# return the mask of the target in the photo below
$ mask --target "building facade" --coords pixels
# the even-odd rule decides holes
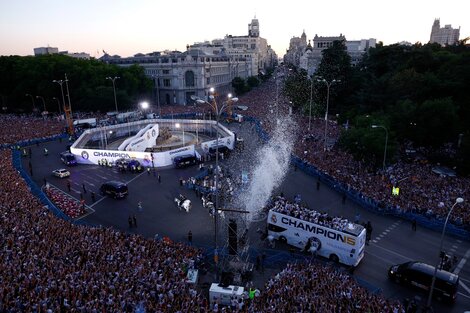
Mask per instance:
[[[90,55],[87,53],[82,52],[80,53],[70,53],[67,51],[60,51],[59,53],[59,49],[55,47],[40,47],[32,49],[34,50],[34,55],[37,56],[43,55],[60,54],[69,56],[74,58],[83,59],[90,59]]]
[[[453,45],[458,44],[459,40],[460,31],[460,27],[457,29],[452,28],[450,24],[446,25],[442,28],[440,26],[440,20],[435,18],[432,28],[430,38],[430,43],[437,43],[442,46]]]
[[[307,37],[305,33],[305,31],[303,31],[302,35],[299,37],[293,37],[291,38],[289,43],[289,47],[284,56],[284,61],[286,64],[290,64],[296,66],[300,66],[300,58],[303,54],[305,51],[307,47]]]
[[[354,66],[360,62],[365,52],[370,48],[376,46],[376,39],[364,39],[351,41],[347,41],[344,35],[340,34],[339,36],[326,36],[326,37],[315,35],[312,42],[306,43],[306,38],[304,31],[301,37],[295,37],[291,38],[289,47],[283,61],[306,70],[309,76],[313,75],[321,62],[324,50],[332,47],[335,41],[340,41],[345,45],[347,52],[351,58],[351,65]]]
[[[187,46],[187,52],[172,51],[156,52],[148,54],[137,54],[132,57],[123,58],[106,54],[100,58],[101,61],[125,67],[137,64],[143,67],[146,75],[154,80],[155,86],[155,104],[178,104],[187,105],[195,102],[192,98],[196,97],[207,100],[209,95],[209,88],[214,87],[220,95],[226,94],[232,91],[231,83],[236,76],[245,79],[250,76],[256,76],[277,63],[277,56],[274,51],[260,35],[259,22],[255,17],[248,26],[248,36],[237,36],[227,35],[222,39],[215,39],[211,41],[198,42]]]
[[[213,86],[220,95],[228,93],[232,90],[231,83],[234,77],[238,77],[246,78],[250,72],[250,64],[249,60],[242,58],[231,58],[223,53],[213,54],[197,49],[191,49],[185,52],[174,51],[170,52],[158,52],[147,54],[138,54],[132,57],[124,58],[117,56],[112,56],[105,54],[100,60],[107,63],[125,67],[137,64],[143,67],[146,75],[154,80],[156,105],[166,104],[170,105],[177,104],[186,105],[194,103],[193,96],[206,100],[208,100],[209,90]]]

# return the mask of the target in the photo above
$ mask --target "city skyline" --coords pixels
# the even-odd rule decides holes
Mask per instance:
[[[461,27],[460,40],[469,36],[470,22],[463,6],[465,2],[458,0],[449,0],[444,7],[441,1],[427,1],[421,5],[409,1],[397,0],[391,5],[369,0],[361,0],[353,2],[343,1],[316,4],[306,1],[300,1],[288,6],[275,5],[265,0],[254,2],[242,0],[231,6],[220,6],[220,1],[208,0],[197,4],[187,1],[179,2],[178,8],[168,2],[159,4],[151,0],[125,1],[85,1],[70,3],[54,0],[39,2],[29,0],[12,2],[2,0],[0,6],[0,55],[33,55],[33,47],[57,47],[60,51],[85,52],[94,57],[102,57],[103,51],[125,57],[140,53],[149,53],[154,51],[173,50],[185,51],[187,44],[222,38],[226,35],[248,35],[248,25],[253,17],[258,18],[260,26],[260,36],[266,39],[281,58],[288,47],[290,38],[300,35],[305,30],[309,41],[316,35],[331,36],[345,35],[347,40],[375,38],[387,45],[403,41],[428,43],[430,36],[431,28],[435,18],[440,18],[441,27],[449,23],[455,28]]]

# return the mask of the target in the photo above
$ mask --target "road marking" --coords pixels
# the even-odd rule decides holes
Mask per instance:
[[[458,265],[455,269],[453,273],[455,274],[459,274],[467,260],[470,256],[470,248],[465,254],[464,256],[460,261]]]
[[[412,261],[412,259],[401,254],[388,249],[380,246],[378,245],[373,245],[375,246],[390,253],[400,257],[407,261]]]
[[[460,292],[458,292],[459,295],[467,298],[470,299],[470,296],[464,294]]]
[[[467,286],[461,281],[459,281],[460,285],[466,290],[469,295],[470,293],[470,288]]]
[[[90,185],[94,187],[96,185],[87,181],[84,181],[84,183],[88,183],[86,184]]]
[[[72,191],[79,194],[81,193],[81,191],[71,188],[71,192]]]

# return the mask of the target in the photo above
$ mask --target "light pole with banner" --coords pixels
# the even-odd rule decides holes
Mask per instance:
[[[120,79],[120,77],[116,76],[114,77],[106,77],[107,80],[111,80],[112,81],[114,96],[115,108],[117,114],[118,112],[117,99],[116,95],[115,82],[116,79]]]
[[[381,125],[371,125],[371,128],[381,128],[385,130],[386,137],[385,138],[385,146],[384,150],[383,165],[383,170],[385,173],[386,165],[386,156],[387,152],[388,138],[388,131],[386,127]]]
[[[219,122],[220,116],[228,106],[230,106],[232,102],[238,101],[238,98],[233,98],[229,94],[227,101],[219,108],[218,104],[216,99],[217,95],[213,86],[210,90],[210,94],[209,98],[213,101],[210,103],[201,99],[197,99],[195,103],[202,104],[209,104],[212,108],[215,114],[216,118],[216,155],[215,178],[215,203],[214,226],[214,239],[215,245],[214,256],[214,260],[216,267],[216,274],[217,280],[219,276],[218,259],[218,216],[219,212],[218,203],[219,193],[218,172],[219,166],[218,162],[219,158]]]
[[[327,99],[325,115],[325,126],[324,145],[324,151],[328,150],[327,149],[327,137],[328,119],[329,99],[330,93],[330,88],[332,84],[341,82],[341,80],[338,80],[334,79],[330,81],[328,81],[322,77],[321,76],[317,76],[317,81],[325,83],[327,87]]]

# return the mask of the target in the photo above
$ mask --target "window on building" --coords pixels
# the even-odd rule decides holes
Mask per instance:
[[[186,87],[194,87],[195,83],[194,80],[195,82],[194,72],[192,71],[186,71],[185,74],[185,79]]]
[[[209,84],[210,84],[210,78],[207,78],[207,79],[206,83]]]
[[[168,69],[164,69],[163,72],[163,74],[169,74],[170,71]]]
[[[165,96],[166,104],[169,105],[171,104],[170,96],[171,95],[167,93]]]
[[[169,79],[163,79],[163,85],[166,87],[170,87],[171,85],[171,80]]]

